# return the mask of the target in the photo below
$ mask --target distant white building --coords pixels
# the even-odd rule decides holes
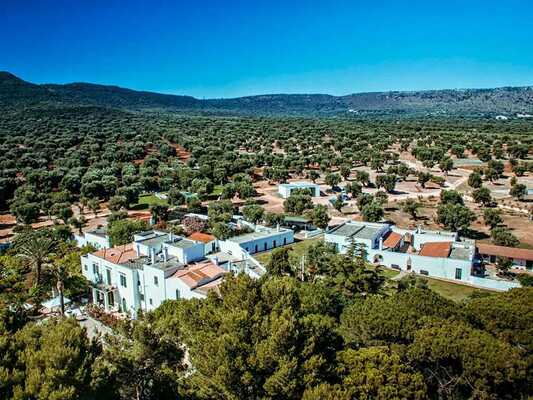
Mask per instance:
[[[486,278],[477,274],[473,266],[477,263],[475,241],[467,239],[460,239],[456,232],[434,231],[420,229],[412,230],[401,229],[386,223],[375,223],[348,221],[326,232],[324,240],[329,243],[333,243],[340,253],[345,253],[354,242],[364,244],[367,255],[367,260],[372,263],[400,270],[410,271],[426,276],[458,281],[490,289],[505,290],[519,286],[518,283]]]
[[[184,298],[204,298],[209,290],[215,290],[221,282],[226,271],[205,258],[204,242],[188,239],[165,232],[153,230],[134,235],[134,240],[131,244],[109,248],[104,248],[81,257],[82,273],[92,284],[93,303],[101,305],[106,311],[121,311],[135,318],[139,310],[149,311],[155,309],[165,300]]]
[[[282,198],[288,198],[294,190],[299,189],[306,189],[310,191],[313,197],[320,197],[320,189],[319,185],[313,183],[300,181],[302,182],[296,182],[281,184],[278,187],[278,192]]]
[[[97,249],[111,248],[111,241],[106,228],[101,226],[91,231],[86,232],[81,235],[73,235],[79,247],[83,247],[89,245]]]
[[[254,232],[252,232],[232,237],[224,241],[219,241],[220,250],[232,254],[241,254],[241,250],[245,251],[249,254],[253,254],[269,250],[295,242],[294,241],[294,233],[291,229],[279,228],[281,227],[273,228],[257,225]]]

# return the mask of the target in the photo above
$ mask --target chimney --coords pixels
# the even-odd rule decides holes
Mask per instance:
[[[380,237],[379,240],[379,250],[382,251],[383,249],[383,237]]]
[[[168,249],[169,248],[165,247],[163,249],[163,256],[164,262],[167,262],[168,260]]]
[[[276,226],[276,231],[279,232],[280,230],[280,225],[278,222]]]
[[[138,244],[136,246],[136,251],[137,257],[140,257],[140,248]]]
[[[150,248],[151,259],[151,263],[152,265],[155,264],[155,248]]]
[[[173,242],[174,238],[174,236],[172,232],[169,232],[169,238],[170,242]]]

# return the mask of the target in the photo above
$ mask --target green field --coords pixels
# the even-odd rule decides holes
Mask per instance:
[[[143,194],[139,196],[139,200],[136,204],[131,207],[131,209],[136,210],[144,210],[150,208],[150,206],[155,205],[164,205],[168,206],[168,201],[166,200],[157,198],[153,193],[149,193],[151,194]]]
[[[462,301],[473,293],[477,291],[482,291],[486,292],[488,290],[478,289],[473,287],[455,283],[443,281],[435,279],[426,278],[428,282],[428,286],[433,290],[442,296],[448,299],[458,302]]]
[[[381,275],[385,276],[385,277],[390,279],[396,276],[401,272],[393,269],[383,268],[382,267]]]

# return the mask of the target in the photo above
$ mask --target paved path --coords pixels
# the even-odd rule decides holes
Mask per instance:
[[[88,316],[87,319],[83,321],[79,321],[79,324],[87,330],[87,336],[91,339],[95,338],[99,336],[102,337],[107,334],[111,334],[113,333],[112,329],[100,322]]]
[[[411,272],[409,271],[401,270],[399,274],[398,274],[392,278],[391,279],[391,280],[398,281],[402,279],[405,276],[409,275]]]

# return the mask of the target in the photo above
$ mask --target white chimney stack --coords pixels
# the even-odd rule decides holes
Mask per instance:
[[[155,250],[154,248],[150,248],[151,259],[151,263],[152,265],[155,264]]]

